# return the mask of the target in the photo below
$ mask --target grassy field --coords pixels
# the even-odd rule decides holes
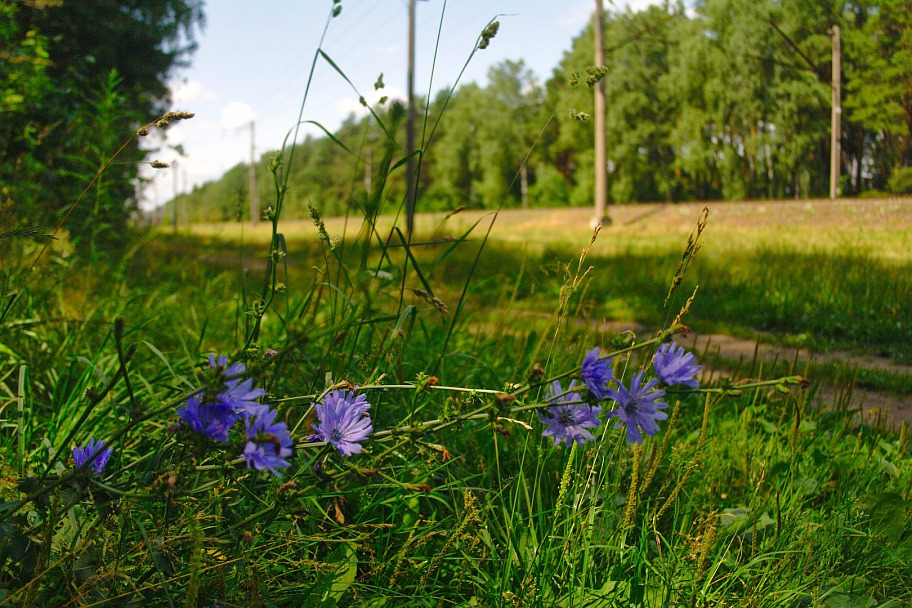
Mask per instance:
[[[695,331],[727,333],[752,339],[762,335],[781,343],[805,346],[813,350],[847,349],[857,353],[884,355],[903,363],[912,362],[912,313],[906,304],[912,296],[912,199],[887,199],[708,204],[709,220],[702,247],[685,280],[687,296],[699,285],[700,291],[688,318]],[[697,204],[619,206],[611,208],[613,223],[602,230],[589,253],[588,264],[594,268],[586,280],[587,300],[577,312],[593,320],[634,321],[657,328],[670,312],[661,307],[682,251],[704,205]],[[487,309],[507,296],[523,308],[549,312],[563,281],[591,236],[587,208],[502,211],[492,226],[485,253],[473,271],[473,303]],[[435,291],[459,293],[475,260],[472,244],[480,241],[494,216],[490,213],[465,211],[449,218],[440,213],[418,216],[416,241],[424,242],[468,236],[468,245],[457,249],[429,272]],[[194,226],[192,234],[229,243],[260,243],[269,236],[266,228],[227,224]],[[318,236],[312,222],[290,222],[282,227],[286,240],[296,249],[288,259],[290,264],[310,265],[308,250]],[[326,220],[329,235],[342,239],[347,235],[343,219]],[[444,243],[415,250],[433,249],[423,259],[435,260]],[[380,220],[380,232],[388,231],[393,219]],[[488,288],[500,284],[502,291]],[[355,231],[348,227],[349,240]]]
[[[664,301],[701,208],[693,205],[622,207],[580,263],[589,236],[584,209],[502,213],[485,242],[487,216],[422,217],[413,249],[357,239],[360,224],[326,220],[323,240],[313,224],[283,224],[271,255],[264,227],[196,226],[193,235],[160,233],[140,242],[119,264],[95,266],[49,254],[30,272],[35,250],[5,246],[0,381],[0,606],[537,606],[905,606],[912,600],[912,451],[907,428],[896,434],[861,421],[852,413],[849,385],[819,409],[818,387],[749,367],[701,376],[700,388],[668,387],[668,417],[639,445],[604,416],[618,404],[606,401],[592,441],[556,445],[544,433],[549,381],[580,377],[585,353],[596,345],[611,356],[613,375],[626,387],[639,369],[651,377],[655,341],[597,331],[603,319],[637,320],[649,327],[668,328],[698,282],[701,287],[685,321],[696,328],[775,332],[823,348],[842,347],[908,357],[908,201],[714,205],[696,257],[667,305]],[[240,361],[296,444],[280,477],[245,467],[245,441],[260,442],[237,423],[224,442],[194,432],[176,413],[198,394],[203,402],[231,392],[231,375],[205,362],[211,352]],[[373,430],[361,452],[349,455],[311,436],[328,389],[346,381],[369,400]],[[70,448],[102,438],[114,451],[102,473],[74,465]]]
[[[652,248],[663,241],[670,249],[678,250],[680,239],[686,240],[703,208],[710,209],[709,248],[749,250],[770,245],[834,252],[868,254],[879,258],[909,261],[912,242],[908,229],[912,223],[912,199],[897,197],[888,199],[792,200],[778,201],[613,205],[608,208],[612,223],[604,228],[593,253],[622,252],[642,242]],[[559,207],[533,210],[501,210],[489,236],[494,241],[525,243],[541,247],[560,245],[577,248],[591,237],[591,209]],[[480,222],[485,228],[494,211],[464,210],[455,214],[433,213],[416,215],[416,233],[423,235],[438,233],[457,234]],[[194,224],[190,228],[193,234],[221,238],[231,241],[269,242],[269,224],[263,223],[254,228],[246,224],[224,223],[220,224]],[[293,220],[282,222],[282,231],[290,240],[316,239],[317,234],[311,221]],[[341,236],[347,227],[349,234],[361,228],[360,221],[337,218],[323,218],[330,235]],[[381,232],[389,232],[396,216],[381,216],[377,224]]]

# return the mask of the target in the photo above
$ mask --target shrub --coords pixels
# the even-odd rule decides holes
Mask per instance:
[[[912,194],[912,167],[896,167],[887,182],[888,190],[894,194]]]

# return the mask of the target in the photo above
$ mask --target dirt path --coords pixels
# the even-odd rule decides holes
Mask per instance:
[[[875,370],[912,376],[912,366],[899,364],[886,357],[856,355],[845,351],[815,352],[800,348],[760,342],[721,334],[692,334],[679,340],[682,345],[698,353],[700,361],[711,368],[713,360],[721,360],[732,363],[744,362],[749,365],[755,358],[767,365],[778,363],[798,362],[798,370],[807,362],[828,365],[842,365],[850,375],[856,370]],[[851,396],[852,409],[857,409],[866,420],[873,421],[882,421],[890,428],[898,430],[903,422],[912,427],[912,396],[890,394],[872,390],[856,388]],[[817,400],[820,405],[835,404],[841,397],[833,386],[821,384],[817,388]],[[616,332],[631,330],[640,335],[647,331],[645,327],[624,323],[607,323],[598,329]]]
[[[912,366],[899,364],[885,357],[861,356],[842,351],[823,353],[813,352],[803,349],[772,344],[758,344],[753,341],[720,334],[710,334],[690,337],[681,343],[701,354],[701,360],[710,361],[715,357],[734,362],[752,362],[755,356],[766,364],[799,361],[799,370],[802,363],[808,362],[826,365],[843,365],[850,374],[855,370],[876,370],[899,374],[912,375]],[[902,423],[912,426],[912,396],[889,394],[871,390],[856,388],[851,399],[853,409],[858,409],[867,420],[883,420],[888,427],[898,430]],[[833,387],[820,384],[817,391],[817,399],[820,404],[833,404],[840,398]]]
[[[756,359],[767,365],[797,362],[796,368],[801,370],[807,362],[823,365],[842,365],[848,379],[858,370],[875,370],[912,376],[912,365],[903,365],[884,357],[855,355],[846,351],[816,352],[794,347],[762,342],[720,334],[699,334],[692,332],[685,337],[676,338],[677,342],[689,350],[694,351],[705,370],[723,374],[741,362],[749,367]],[[867,420],[898,431],[903,423],[912,429],[912,395],[896,395],[878,391],[856,388],[848,396],[845,390],[820,382],[816,387],[814,406],[827,407],[847,402]],[[614,321],[597,323],[577,317],[572,322],[604,334],[620,334],[631,331],[641,340],[652,336],[652,330],[638,323]],[[552,314],[538,311],[513,311],[509,315],[516,317],[535,318],[539,320],[552,319]],[[486,327],[483,323],[476,327],[476,331]]]

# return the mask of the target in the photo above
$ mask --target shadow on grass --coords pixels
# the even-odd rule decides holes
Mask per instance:
[[[575,315],[594,320],[620,320],[657,326],[671,321],[698,284],[699,290],[686,321],[696,329],[750,337],[766,331],[789,343],[815,349],[843,348],[859,353],[885,355],[905,363],[912,362],[912,306],[912,266],[851,253],[841,255],[776,248],[714,255],[708,248],[700,252],[682,284],[665,309],[663,303],[681,254],[675,250],[623,252],[607,257],[590,255],[584,267],[592,267],[568,309]],[[467,281],[469,286],[465,307],[476,313],[504,306],[547,312],[555,310],[562,287],[576,270],[579,254],[569,249],[550,249],[533,254],[518,246],[489,241],[471,277],[478,241],[467,241],[449,251],[449,243],[414,248],[415,257],[436,294],[452,308]],[[246,251],[236,243],[168,237],[149,244],[133,268],[160,277],[171,276],[179,280],[204,268],[214,273],[249,268],[255,282],[266,266],[261,247],[248,247]],[[289,273],[309,281],[324,259],[316,242],[300,241],[289,243]],[[370,250],[369,269],[388,270],[399,280],[395,259],[380,261],[378,251]],[[360,254],[351,246],[342,252],[344,259],[356,260]],[[421,288],[413,274],[406,274],[406,288]]]

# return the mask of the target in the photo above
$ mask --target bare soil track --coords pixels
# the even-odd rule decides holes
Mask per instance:
[[[874,369],[900,374],[912,375],[912,366],[899,364],[885,357],[854,354],[842,351],[832,351],[825,353],[812,352],[805,349],[752,341],[725,335],[712,334],[690,338],[689,345],[697,351],[703,353],[703,361],[714,355],[729,361],[751,361],[755,358],[768,364],[795,361],[799,370],[801,363],[810,361],[820,364],[839,364],[850,370]],[[912,427],[912,395],[894,395],[866,389],[855,389],[850,404],[865,420],[882,422],[889,428],[898,430],[903,423]],[[818,387],[818,405],[824,406],[834,403],[838,398],[833,387],[822,385]]]
[[[767,339],[750,340],[722,334],[698,334],[691,332],[688,336],[676,339],[681,345],[699,354],[699,359],[708,372],[719,371],[714,364],[721,360],[729,364],[742,362],[749,364],[756,360],[767,366],[779,363],[795,362],[796,369],[800,370],[805,362],[840,365],[851,374],[853,370],[871,369],[912,376],[912,366],[897,363],[886,357],[867,355],[856,355],[845,351],[815,352],[805,349],[777,344]],[[856,410],[861,418],[868,422],[882,424],[897,432],[903,423],[912,429],[912,396],[891,394],[865,389],[854,389],[850,402],[850,409]],[[817,386],[815,406],[826,407],[836,403],[846,395],[839,395],[836,388],[822,384]],[[620,333],[630,330],[641,337],[649,332],[645,327],[634,324],[613,322],[600,325],[598,330],[610,333]]]

